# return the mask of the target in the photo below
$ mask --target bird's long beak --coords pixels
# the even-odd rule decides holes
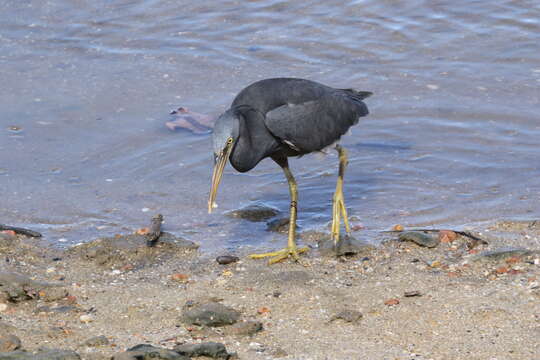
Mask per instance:
[[[218,188],[222,177],[223,171],[231,152],[233,147],[233,143],[228,143],[225,147],[221,152],[216,158],[213,171],[211,189],[208,202],[208,213],[211,213],[213,208],[217,206],[215,202],[216,197]]]

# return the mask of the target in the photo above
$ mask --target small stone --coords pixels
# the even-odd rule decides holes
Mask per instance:
[[[520,257],[527,256],[532,254],[534,252],[526,249],[518,248],[502,248],[497,250],[487,251],[483,252],[475,256],[472,260],[475,261],[492,261],[494,262],[503,261],[509,258],[516,257]]]
[[[133,347],[124,352],[116,354],[112,356],[111,360],[189,360],[189,358],[175,351],[164,348],[155,347],[150,345],[145,344],[141,344]]]
[[[252,336],[258,332],[263,331],[263,326],[262,322],[256,321],[244,321],[235,324],[225,329],[228,335],[243,336]]]
[[[331,317],[330,321],[332,321],[340,319],[346,321],[346,322],[355,323],[361,320],[363,316],[364,315],[360,312],[355,310],[343,310]]]
[[[229,255],[221,255],[223,256],[219,256],[215,259],[218,264],[225,265],[233,263],[239,261],[239,258],[235,256]]]
[[[439,239],[424,233],[416,231],[410,231],[399,234],[398,238],[402,241],[412,241],[418,245],[430,248],[436,247],[439,243]]]
[[[82,323],[89,323],[93,321],[94,321],[94,317],[88,314],[84,314],[80,316],[79,319]]]
[[[390,306],[394,306],[399,304],[400,303],[399,299],[393,298],[391,299],[389,299],[384,302],[385,305]]]
[[[171,275],[171,280],[181,283],[187,283],[189,280],[189,276],[186,274],[178,273],[176,273]]]
[[[288,356],[288,353],[284,350],[281,348],[275,348],[271,353],[271,355],[275,358],[282,358]]]
[[[438,235],[439,241],[440,241],[444,243],[450,243],[454,241],[457,237],[457,235],[454,231],[448,230],[440,230]]]
[[[7,310],[8,309],[8,305],[4,303],[0,303],[0,312],[3,312]]]
[[[21,348],[21,342],[19,338],[17,336],[9,334],[4,335],[0,334],[0,353],[3,352],[9,352],[14,351]]]
[[[222,343],[212,342],[205,342],[198,344],[188,344],[178,345],[174,347],[174,351],[179,354],[185,356],[190,357],[200,357],[202,356],[220,359],[228,359],[232,355],[227,352],[226,347]]]
[[[47,302],[48,302],[56,301],[62,299],[68,296],[68,292],[65,288],[59,287],[50,287],[46,289],[39,292],[40,298]]]
[[[258,309],[257,312],[259,314],[265,314],[270,312],[270,309],[266,307],[262,307]]]
[[[110,343],[107,337],[103,335],[99,335],[101,336],[97,336],[87,339],[83,344],[84,346],[91,347],[95,347],[109,345]]]
[[[240,316],[240,312],[221,304],[213,302],[191,307],[183,312],[181,319],[182,322],[192,325],[200,325],[213,327],[233,324],[237,322]]]
[[[417,290],[412,290],[414,291],[408,291],[404,292],[404,296],[407,297],[417,297],[422,296],[421,292]]]
[[[392,230],[395,231],[400,231],[400,232],[404,230],[404,229],[403,225],[399,224],[397,224],[393,226]]]

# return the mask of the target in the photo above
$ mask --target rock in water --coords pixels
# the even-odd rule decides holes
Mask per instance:
[[[401,233],[398,237],[400,241],[410,241],[415,243],[418,245],[430,248],[434,248],[440,243],[439,239],[424,233],[416,231],[410,231],[408,232]]]
[[[275,208],[262,204],[252,204],[242,208],[225,213],[228,217],[239,218],[254,222],[265,221],[279,214],[279,210]]]
[[[182,314],[181,321],[188,324],[214,327],[235,324],[240,316],[239,312],[231,308],[218,303],[211,302],[206,304],[199,305],[187,310]]]

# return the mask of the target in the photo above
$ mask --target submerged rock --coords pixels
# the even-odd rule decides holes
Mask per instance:
[[[240,316],[240,312],[221,304],[213,302],[195,306],[184,311],[181,317],[181,321],[188,324],[214,327],[234,324],[237,322]]]
[[[227,353],[226,347],[222,343],[210,342],[206,342],[198,344],[188,344],[178,345],[174,347],[174,351],[182,355],[189,357],[198,357],[202,356],[220,359],[229,359],[232,354]]]
[[[440,241],[438,237],[434,237],[419,231],[410,231],[402,233],[398,235],[399,241],[410,241],[415,243],[418,245],[430,248],[433,248],[439,245]]]
[[[239,209],[230,211],[224,214],[227,216],[234,218],[239,218],[250,221],[255,222],[265,221],[279,214],[279,210],[273,207],[268,206],[263,204],[251,204]]]
[[[165,348],[155,347],[151,345],[144,344],[140,344],[133,347],[124,352],[116,354],[112,356],[111,360],[189,360],[189,358],[178,353],[178,352],[171,350]]]
[[[290,218],[288,217],[282,217],[284,218],[279,218],[268,221],[266,230],[269,231],[283,233],[288,233],[289,228]],[[298,229],[298,225],[296,225],[297,230]]]

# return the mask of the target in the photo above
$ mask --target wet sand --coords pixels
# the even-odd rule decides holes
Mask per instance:
[[[499,222],[489,227],[472,229],[490,243],[469,250],[467,238],[459,237],[452,242],[442,242],[435,248],[422,247],[410,242],[400,242],[394,233],[381,233],[379,247],[366,246],[356,255],[345,257],[321,255],[313,241],[320,237],[319,233],[304,234],[302,242],[313,247],[302,264],[287,262],[269,266],[264,261],[247,259],[244,253],[237,253],[241,261],[227,265],[219,265],[211,254],[185,248],[190,245],[176,238],[148,249],[137,235],[96,241],[64,251],[47,247],[38,240],[5,234],[0,235],[0,245],[4,260],[0,272],[18,272],[41,282],[56,283],[67,292],[33,289],[38,292],[32,298],[15,302],[0,298],[2,331],[15,335],[21,340],[23,349],[31,351],[43,347],[75,350],[83,359],[103,359],[138,344],[149,344],[166,348],[205,341],[215,341],[225,344],[229,352],[237,352],[239,359],[536,359],[540,351],[537,339],[540,334],[540,246],[540,223],[532,222]],[[263,330],[251,335],[236,335],[230,326],[212,328],[186,324],[180,318],[186,308],[216,301],[240,312],[240,321],[262,322]],[[91,337],[104,335],[110,344],[90,347],[82,344]],[[510,247],[529,250],[486,252]],[[125,240],[132,245],[111,246]]]

